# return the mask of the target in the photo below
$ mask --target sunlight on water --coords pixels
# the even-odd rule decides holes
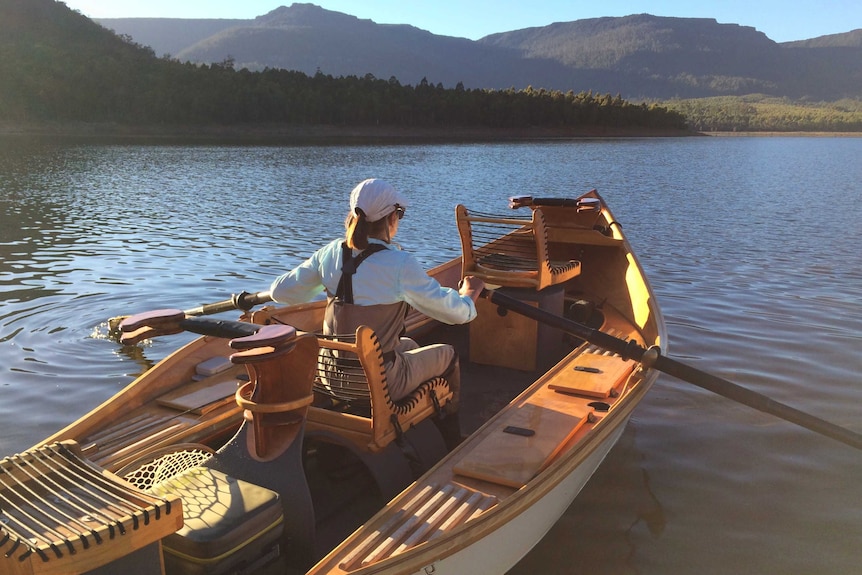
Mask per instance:
[[[184,309],[224,299],[233,292],[265,290],[274,277],[299,263],[322,243],[342,233],[349,189],[366,177],[384,177],[403,190],[412,202],[396,239],[429,267],[460,255],[453,206],[500,213],[510,195],[572,196],[595,187],[607,199],[638,255],[668,321],[669,355],[862,433],[862,255],[861,138],[694,138],[611,140],[517,144],[316,147],[164,146],[55,143],[20,139],[0,140],[0,379],[1,455],[21,451],[98,405],[189,338],[185,334],[130,347],[118,344],[108,318],[162,308]],[[853,450],[675,380],[662,376],[636,413],[617,447],[561,521],[513,573],[674,574],[850,573],[858,571],[862,461]]]

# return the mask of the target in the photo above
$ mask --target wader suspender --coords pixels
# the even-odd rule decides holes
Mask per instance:
[[[335,299],[343,303],[354,304],[353,293],[352,276],[355,274],[358,267],[365,259],[377,252],[387,249],[385,245],[374,243],[370,244],[364,251],[354,258],[352,254],[352,250],[345,241],[342,245],[343,258],[342,273],[336,290]]]

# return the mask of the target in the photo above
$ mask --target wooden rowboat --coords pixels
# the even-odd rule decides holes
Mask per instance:
[[[432,420],[452,397],[446,378],[434,378],[401,402],[389,399],[377,337],[365,327],[345,339],[315,336],[322,322],[324,302],[247,311],[238,322],[196,318],[173,309],[144,314],[123,322],[127,341],[188,330],[207,333],[162,360],[111,399],[29,451],[0,461],[0,573],[298,573],[319,574],[504,573],[533,547],[565,511],[621,435],[629,418],[658,375],[639,355],[605,348],[541,319],[563,317],[639,349],[666,344],[665,326],[649,284],[619,224],[594,190],[574,200],[517,198],[507,215],[480,214],[459,205],[457,214],[463,256],[429,271],[444,285],[455,286],[464,274],[478,275],[498,287],[478,302],[478,318],[467,326],[444,326],[415,312],[408,316],[408,334],[424,343],[445,342],[455,345],[461,359],[461,420],[465,441],[448,453]]]

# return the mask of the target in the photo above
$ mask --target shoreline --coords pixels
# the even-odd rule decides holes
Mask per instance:
[[[203,142],[224,141],[240,143],[307,144],[396,143],[446,143],[600,138],[687,137],[702,135],[688,130],[657,130],[639,127],[625,128],[593,127],[587,128],[543,128],[503,129],[454,127],[450,128],[406,128],[386,126],[333,126],[327,125],[305,126],[263,124],[226,126],[133,126],[114,124],[76,123],[38,124],[0,124],[0,137],[25,137],[82,140],[128,140],[132,141]]]
[[[0,123],[0,137],[19,137],[90,141],[95,140],[163,143],[213,143],[304,145],[395,144],[426,143],[456,143],[619,138],[714,137],[862,137],[862,132],[787,131],[719,131],[713,132],[632,127],[499,128],[447,127],[443,128],[375,126],[341,126],[321,125],[305,126],[270,124],[246,124],[227,126],[159,125],[127,125],[112,123]]]
[[[701,135],[713,137],[846,137],[850,138],[857,137],[862,137],[862,132],[837,132],[815,131],[808,132],[804,131],[790,131],[786,132],[776,131],[740,131],[736,132],[730,131],[722,131],[720,132],[700,132]]]

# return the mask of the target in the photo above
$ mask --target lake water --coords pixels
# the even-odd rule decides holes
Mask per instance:
[[[499,211],[509,195],[573,196],[596,187],[608,201],[644,265],[668,323],[671,356],[857,432],[862,425],[862,138],[709,138],[590,140],[509,144],[324,147],[160,145],[58,142],[6,137],[0,145],[0,456],[23,450],[93,408],[184,341],[184,335],[161,339],[143,348],[124,348],[104,336],[107,318],[161,307],[187,308],[227,298],[232,292],[265,290],[272,278],[301,261],[316,245],[341,233],[350,188],[365,177],[383,177],[405,191],[412,202],[397,239],[430,267],[460,254],[453,209],[456,203]],[[577,500],[539,546],[514,569],[512,574],[848,574],[862,571],[862,452],[663,375],[638,409],[620,441]]]

